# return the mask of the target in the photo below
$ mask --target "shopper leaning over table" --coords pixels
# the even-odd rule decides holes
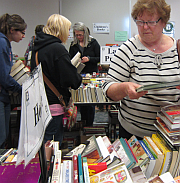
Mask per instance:
[[[27,25],[24,20],[20,16],[16,14],[10,15],[8,13],[4,14],[0,17],[0,148],[5,148],[5,143],[9,133],[9,127],[10,115],[11,107],[9,91],[21,93],[22,92],[22,88],[10,75],[11,68],[13,64],[13,57],[11,43],[13,41],[18,43],[20,41],[24,38],[25,38],[25,33],[27,26]]]
[[[176,44],[176,40],[173,38],[163,34],[163,30],[170,17],[171,7],[163,0],[138,0],[133,7],[131,15],[138,28],[138,34],[131,38],[121,45],[120,49],[117,51],[112,59],[108,73],[107,79],[103,86],[104,92],[109,99],[116,101],[121,101],[118,118],[122,127],[120,129],[120,136],[125,137],[129,139],[133,134],[141,138],[146,135],[151,136],[156,130],[153,124],[156,119],[157,113],[160,109],[161,106],[179,103],[180,93],[179,87],[169,89],[165,89],[157,91],[153,90],[148,91],[144,91],[137,93],[136,89],[142,85],[153,84],[164,82],[180,80],[180,73],[177,49]]]

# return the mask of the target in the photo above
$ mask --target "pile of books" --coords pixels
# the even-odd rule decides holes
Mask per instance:
[[[157,114],[157,120],[154,125],[164,136],[172,145],[180,145],[180,105],[169,105],[161,108],[161,112],[160,110]]]
[[[179,176],[180,162],[179,164],[180,156],[180,151],[177,149],[171,149],[172,147],[168,146],[167,142],[163,140],[163,139],[159,133],[157,133],[152,135],[152,137],[146,136],[142,140],[138,140],[134,135],[129,139],[122,138],[116,139],[112,144],[107,136],[99,136],[97,137],[94,135],[87,139],[86,143],[81,144],[72,150],[64,156],[61,155],[61,160],[58,164],[55,157],[53,164],[59,166],[59,178],[58,178],[60,182],[76,182],[80,183],[93,182],[103,182],[107,181],[116,182],[122,182],[122,181],[126,183],[137,182],[145,183],[152,182],[152,180],[160,180],[163,182],[174,181],[173,177]],[[53,172],[52,170],[51,181],[58,179],[53,178]],[[62,153],[60,149],[59,151],[60,155]]]
[[[88,85],[89,86],[87,86],[83,88],[82,86],[77,89],[78,90],[74,90],[72,89],[71,91],[72,99],[74,103],[98,103],[96,102],[100,103],[104,103],[108,102],[103,93],[103,92],[102,88]]]

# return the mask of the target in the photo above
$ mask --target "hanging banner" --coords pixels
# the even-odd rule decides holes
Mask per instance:
[[[43,80],[41,64],[39,64],[36,69],[33,73],[33,75],[29,77],[29,79],[24,82],[22,86],[22,90],[21,119],[20,134],[19,136],[18,153],[16,165],[20,164],[24,159],[25,161],[25,166],[29,163],[32,158],[36,155],[40,148],[42,144],[46,127],[52,118],[50,111],[44,86],[44,82]]]

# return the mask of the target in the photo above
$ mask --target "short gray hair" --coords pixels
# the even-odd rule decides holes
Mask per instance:
[[[83,31],[84,33],[84,47],[87,47],[88,43],[91,39],[89,36],[89,32],[87,28],[84,24],[85,23],[79,22],[78,22],[74,24],[73,28],[73,32],[74,40],[72,44],[73,45],[78,43],[78,40],[76,36],[75,35],[75,30],[78,31]]]

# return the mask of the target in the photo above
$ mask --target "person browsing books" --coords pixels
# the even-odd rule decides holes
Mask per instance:
[[[117,101],[122,101],[119,110],[119,120],[122,127],[120,129],[120,135],[128,139],[134,134],[138,137],[151,136],[156,130],[153,124],[154,124],[158,112],[162,106],[179,103],[180,97],[180,92],[179,87],[160,90],[152,90],[139,92],[135,92],[137,88],[143,85],[156,84],[164,82],[180,80],[180,73],[176,41],[175,39],[162,33],[164,28],[170,17],[171,7],[163,0],[137,0],[133,7],[131,14],[138,29],[138,34],[128,40],[121,45],[119,50],[115,54],[112,59],[106,80],[103,86],[103,91],[110,100]]]
[[[24,38],[25,38],[25,33],[27,26],[23,18],[16,14],[10,15],[7,13],[3,14],[0,18],[0,61],[1,59],[0,66],[0,74],[1,72],[0,79],[0,129],[0,148],[5,148],[5,143],[7,136],[8,138],[9,130],[9,125],[11,106],[9,91],[21,93],[22,91],[22,87],[10,76],[11,68],[13,64],[13,55],[12,51],[11,42],[13,41],[18,43],[19,42]]]
[[[71,22],[65,17],[61,15],[57,14],[52,14],[48,19],[46,24],[43,28],[43,32],[38,32],[34,41],[34,45],[32,53],[31,66],[32,71],[36,66],[35,55],[38,51],[38,60],[42,66],[42,70],[44,74],[56,88],[62,96],[67,106],[71,95],[68,88],[76,89],[79,87],[82,81],[82,77],[77,72],[76,67],[71,64],[70,56],[67,50],[63,44],[67,41],[69,34],[69,30],[71,26]],[[45,88],[50,109],[53,120],[51,120],[47,127],[45,131],[44,142],[48,140],[52,140],[59,141],[60,145],[61,145],[63,138],[63,123],[64,107],[60,103],[59,99],[49,87],[45,84]]]
[[[35,36],[32,36],[28,44],[28,46],[24,55],[25,60],[24,63],[25,65],[30,66],[31,57],[32,53],[32,47],[34,42]],[[37,32],[41,32],[44,26],[45,25],[37,25],[35,28],[35,34],[36,36]]]
[[[100,61],[100,46],[96,39],[89,35],[90,31],[88,31],[88,28],[82,22],[78,22],[74,24],[73,29],[73,33],[74,39],[71,43],[69,50],[71,57],[72,59],[76,54],[78,52],[82,53],[81,54],[81,62],[85,64],[85,66],[83,70],[81,72],[85,74],[88,73],[92,74],[94,72],[98,72],[98,65],[97,65]],[[95,106],[88,105],[90,106],[86,106],[80,107],[81,119],[86,121],[86,126],[92,126],[94,120],[95,110]]]

